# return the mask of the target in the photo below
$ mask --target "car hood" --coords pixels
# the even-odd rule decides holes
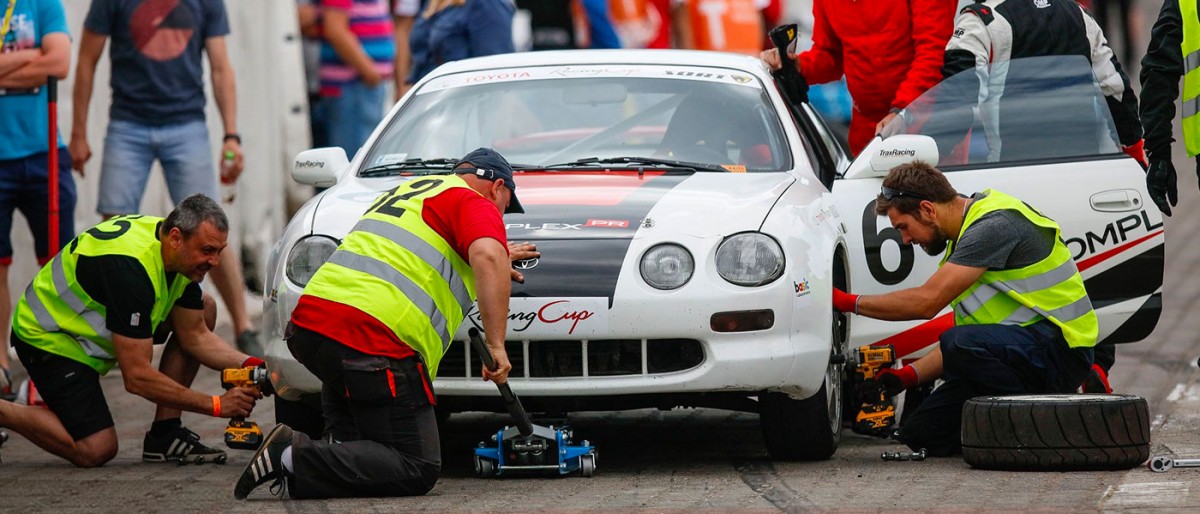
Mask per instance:
[[[513,284],[512,296],[605,297],[612,300],[617,280],[632,240],[646,238],[671,242],[727,236],[739,232],[758,229],[778,198],[796,179],[787,173],[737,174],[733,173],[619,172],[520,172],[516,174],[517,193],[526,212],[504,216],[509,241],[534,241],[542,255],[534,270],[526,272],[526,284]],[[314,221],[314,232],[342,238],[378,195],[404,178],[351,180],[325,192]]]
[[[757,229],[775,201],[793,179],[785,173],[751,175],[714,173],[614,172],[527,172],[517,174],[517,193],[526,212],[504,217],[509,240],[520,241],[627,239],[647,235],[640,228],[658,227],[657,234],[682,234],[700,237]]]
[[[524,284],[513,284],[512,297],[578,297],[607,298],[611,307],[620,273],[628,260],[628,252],[634,240],[643,239],[649,244],[721,237],[742,231],[758,229],[767,213],[793,179],[786,173],[754,175],[710,173],[534,173],[519,174],[517,193],[527,213],[505,217],[509,241],[535,241],[542,256],[535,262],[518,263],[526,267]]]

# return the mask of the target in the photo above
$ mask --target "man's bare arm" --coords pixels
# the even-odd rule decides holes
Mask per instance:
[[[897,321],[933,318],[956,297],[972,285],[986,270],[985,268],[969,267],[951,263],[947,263],[940,268],[926,283],[918,287],[906,289],[880,295],[861,295],[857,303],[858,314],[881,320]]]
[[[214,405],[213,397],[192,390],[176,382],[152,366],[153,344],[151,339],[136,339],[114,334],[113,341],[117,360],[121,368],[125,389],[129,392],[147,399],[156,404],[202,414],[214,415]],[[234,388],[221,397],[220,414],[224,417],[248,415],[253,407],[255,399],[251,391],[240,388]]]
[[[44,85],[51,76],[61,79],[65,78],[69,71],[71,51],[71,43],[67,34],[58,32],[45,35],[41,41],[40,54],[19,68],[12,71],[0,78],[0,88],[24,89]]]

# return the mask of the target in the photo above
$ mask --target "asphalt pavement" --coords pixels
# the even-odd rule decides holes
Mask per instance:
[[[600,449],[595,478],[475,479],[470,466],[471,449],[505,422],[503,415],[472,413],[452,416],[443,427],[444,478],[426,497],[313,501],[281,501],[260,490],[243,502],[232,499],[232,486],[250,457],[250,452],[231,450],[227,465],[182,466],[140,462],[141,442],[153,414],[153,405],[124,391],[118,370],[102,381],[116,421],[121,446],[117,458],[100,469],[79,469],[40,450],[16,434],[0,451],[0,508],[7,512],[247,512],[414,511],[437,512],[766,512],[820,510],[863,512],[887,510],[972,511],[1200,511],[1200,468],[1183,468],[1156,474],[1143,467],[1121,472],[1056,472],[1022,473],[973,470],[958,458],[931,459],[921,462],[882,462],[879,453],[900,448],[885,441],[845,433],[840,449],[830,461],[809,463],[772,462],[764,452],[756,415],[704,409],[581,414],[569,419],[578,437],[591,439]],[[1180,174],[1180,206],[1168,222],[1163,314],[1154,333],[1144,342],[1120,347],[1111,382],[1117,392],[1141,395],[1149,401],[1152,421],[1152,454],[1200,458],[1200,371],[1197,367],[1200,299],[1200,240],[1200,198],[1194,166],[1177,142],[1175,162]],[[225,420],[185,413],[184,422],[210,444],[219,444]],[[1139,25],[1147,29],[1157,13],[1157,2],[1139,2]],[[215,373],[202,371],[195,388],[215,394],[220,390]],[[270,402],[264,402],[252,417],[269,430],[274,418]],[[229,326],[221,325],[217,331],[229,338]]]

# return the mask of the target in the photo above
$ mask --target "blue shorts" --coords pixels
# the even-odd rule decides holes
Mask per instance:
[[[164,126],[151,126],[128,120],[111,120],[104,143],[97,207],[97,212],[103,215],[130,214],[140,212],[140,205],[153,163],[157,159],[161,164],[172,202],[177,205],[190,195],[199,193],[218,201],[217,176],[206,123],[200,120]]]
[[[48,227],[49,209],[48,186],[48,153],[39,153],[27,157],[10,160],[0,160],[0,266],[11,265],[13,254],[11,233],[14,210],[20,210],[27,221],[34,238],[35,253],[40,266],[48,260]],[[65,246],[74,236],[74,213],[76,202],[76,190],[71,171],[71,159],[67,149],[59,147],[58,151],[59,237],[59,249]]]

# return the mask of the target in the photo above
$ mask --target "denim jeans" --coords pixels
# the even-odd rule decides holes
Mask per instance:
[[[218,201],[217,175],[206,123],[201,120],[162,126],[153,126],[127,120],[114,119],[109,124],[104,144],[97,210],[102,215],[138,213],[153,162],[160,161],[172,202],[177,205],[190,195],[199,193]]]
[[[360,81],[355,81],[342,87],[340,96],[323,98],[320,105],[325,121],[329,145],[343,148],[351,160],[383,118],[386,87],[382,82],[374,86],[368,86]]]
[[[1046,319],[1027,327],[1012,325],[970,325],[953,327],[941,335],[940,346],[943,356],[943,383],[906,419],[899,431],[899,439],[915,451],[924,448],[933,456],[943,456],[961,452],[962,409],[967,400],[975,396],[996,395],[1072,393],[1084,382],[1093,362],[1093,348],[1069,348],[1058,326]]]

